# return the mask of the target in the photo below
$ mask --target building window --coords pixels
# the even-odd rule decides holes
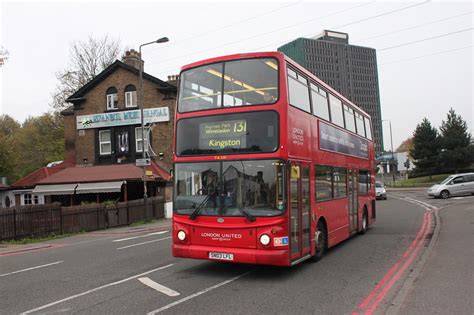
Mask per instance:
[[[109,110],[118,109],[118,98],[117,89],[114,87],[109,87],[106,92],[107,106],[107,110]]]
[[[108,155],[112,153],[111,150],[111,134],[110,130],[102,130],[100,131],[99,132],[99,145],[100,155]]]
[[[117,148],[120,154],[127,154],[129,151],[129,132],[123,131],[125,132],[120,132],[116,134],[117,136]]]
[[[25,205],[29,205],[33,204],[33,198],[32,194],[29,194],[27,193],[23,195],[23,204]]]
[[[140,127],[138,127],[136,128],[135,129],[136,148],[136,152],[142,152],[143,150],[142,132],[142,128]],[[145,146],[148,146],[148,134],[147,129],[144,130]]]
[[[137,94],[136,87],[133,85],[128,85],[125,89],[125,107],[129,108],[130,107],[137,107]]]

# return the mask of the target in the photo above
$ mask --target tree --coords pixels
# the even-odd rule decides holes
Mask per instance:
[[[11,117],[7,115],[1,115],[0,118],[0,177],[6,176],[9,182],[13,182],[16,178],[16,162],[18,159],[17,145],[15,145],[15,137],[16,133],[21,127],[19,123]]]
[[[470,142],[471,138],[466,121],[463,120],[461,116],[456,114],[452,107],[448,112],[446,121],[443,120],[440,129],[440,135],[441,149],[440,160],[445,171],[453,171],[457,173],[460,169],[470,166],[470,164],[474,162],[474,154],[473,147]]]
[[[63,118],[58,114],[46,113],[40,116],[27,118],[18,132],[15,138],[17,145],[21,149],[19,152],[19,158],[17,162],[17,173],[19,177],[25,176],[29,173],[54,161],[63,160],[64,152],[64,135]]]
[[[66,99],[92,79],[104,69],[114,62],[119,55],[121,49],[119,40],[112,39],[107,36],[97,39],[90,36],[87,41],[79,41],[72,44],[70,51],[70,55],[69,66],[65,69],[57,72],[56,77],[59,81],[53,94],[53,101],[51,105],[54,110],[59,112],[66,108],[69,104],[65,102]]]
[[[413,134],[413,146],[409,154],[415,159],[414,164],[418,173],[427,174],[431,177],[437,164],[439,151],[439,136],[437,131],[425,117],[420,124],[418,124]]]

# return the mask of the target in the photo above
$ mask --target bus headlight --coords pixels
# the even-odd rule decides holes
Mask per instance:
[[[270,244],[270,240],[271,240],[269,235],[265,234],[261,235],[259,240],[262,245],[266,246]]]
[[[177,236],[180,241],[184,241],[186,238],[186,233],[182,230],[180,230],[177,234]]]

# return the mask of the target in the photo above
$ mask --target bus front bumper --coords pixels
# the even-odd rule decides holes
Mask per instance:
[[[174,244],[172,249],[174,258],[175,257],[209,260],[214,260],[238,263],[257,264],[283,266],[289,266],[289,250],[287,249],[276,250],[268,249],[253,249],[239,248],[217,247],[213,247],[198,245],[188,245]],[[231,260],[211,259],[209,253],[224,253],[233,255],[233,259]]]

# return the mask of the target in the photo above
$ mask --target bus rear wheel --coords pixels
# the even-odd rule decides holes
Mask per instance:
[[[322,221],[319,221],[317,225],[315,237],[315,254],[316,255],[312,256],[312,261],[316,262],[320,260],[324,255],[326,251],[327,247],[327,233],[325,225]]]
[[[364,208],[364,211],[362,221],[362,226],[360,232],[361,235],[363,235],[367,232],[368,226],[368,217],[366,208]]]

